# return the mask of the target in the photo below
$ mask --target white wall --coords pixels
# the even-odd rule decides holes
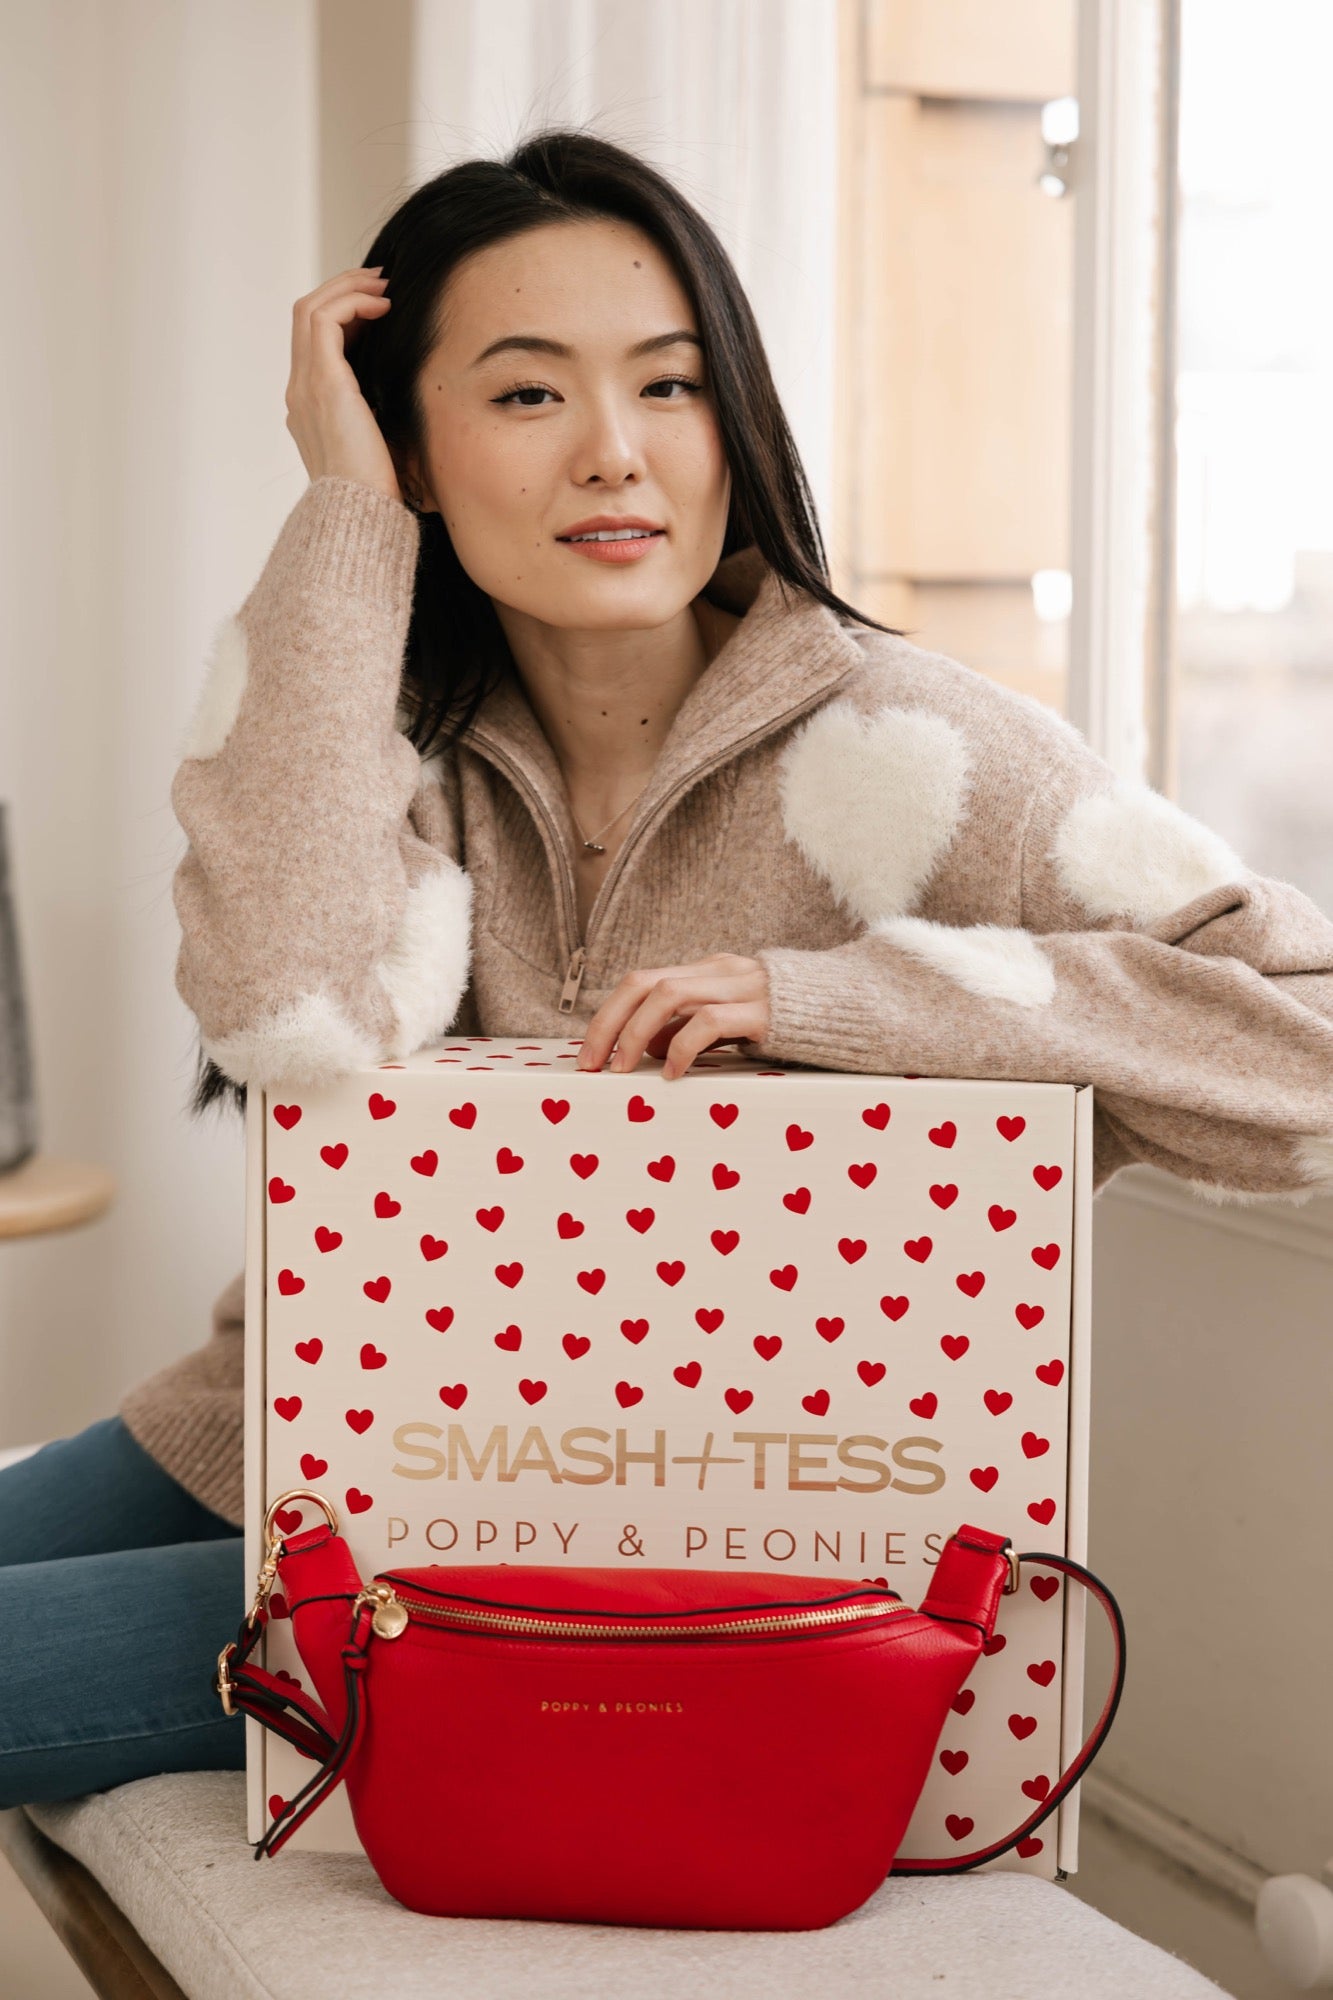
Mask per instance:
[[[159,0],[49,0],[0,10],[0,194],[8,270],[0,346],[4,423],[0,532],[0,793],[10,804],[21,947],[25,955],[44,1150],[105,1161],[119,1178],[119,1200],[103,1221],[81,1230],[0,1246],[0,1444],[60,1434],[110,1412],[123,1388],[205,1336],[209,1303],[242,1258],[239,1123],[191,1123],[183,1113],[192,1070],[193,1022],[173,990],[177,928],[169,884],[180,844],[167,793],[213,627],[246,591],[306,477],[282,423],[292,300],[314,280],[314,39],[307,5],[234,0],[224,9]]]

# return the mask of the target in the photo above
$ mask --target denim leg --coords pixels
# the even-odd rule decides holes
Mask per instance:
[[[0,1806],[60,1801],[166,1771],[245,1768],[245,1720],[224,1715],[211,1683],[219,1650],[235,1634],[246,1607],[242,1536],[233,1530],[229,1537],[21,1562],[0,1572]]]
[[[245,1722],[226,1717],[210,1684],[219,1650],[235,1633],[247,1606],[242,1533],[196,1500],[139,1445],[119,1416],[113,1414],[0,1470],[0,1806],[65,1800],[163,1771],[245,1767]]]
[[[34,1453],[0,1469],[0,1567],[156,1545],[238,1537],[238,1528],[197,1501],[140,1446],[119,1415],[99,1419],[74,1435],[46,1442]]]

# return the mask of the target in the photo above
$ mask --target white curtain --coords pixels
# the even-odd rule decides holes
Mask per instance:
[[[831,488],[836,209],[837,0],[448,0],[417,0],[410,144],[414,182],[473,152],[497,156],[538,125],[588,122],[598,134],[641,154],[670,177],[708,218],[735,263],[757,315],[779,391],[811,481],[822,525],[828,522]]]
[[[172,984],[178,932],[169,887],[180,844],[167,793],[214,627],[245,595],[307,476],[283,424],[292,302],[330,272],[358,260],[383,216],[421,179],[476,151],[494,157],[538,124],[574,121],[642,151],[705,210],[742,272],[825,524],[831,480],[836,0],[376,0],[116,0],[0,0],[0,188],[8,269],[0,338],[0,797],[8,801],[45,1151],[106,1162],[119,1178],[118,1201],[101,1222],[66,1234],[0,1244],[0,1447],[67,1433],[111,1411],[123,1388],[206,1336],[209,1303],[243,1258],[240,1122],[186,1118],[195,1030]]]

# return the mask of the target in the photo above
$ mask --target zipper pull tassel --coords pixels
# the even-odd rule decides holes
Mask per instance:
[[[579,945],[570,958],[558,1004],[558,1009],[563,1015],[572,1012],[575,1006],[582,978],[586,954],[583,946]]]
[[[353,1615],[365,1603],[373,1603],[375,1607],[372,1617],[372,1627],[378,1638],[393,1639],[401,1635],[409,1622],[409,1613],[389,1584],[375,1583],[363,1588],[353,1600]]]

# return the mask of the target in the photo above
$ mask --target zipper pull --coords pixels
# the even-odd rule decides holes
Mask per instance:
[[[401,1635],[409,1622],[409,1613],[390,1586],[381,1582],[364,1587],[354,1599],[352,1609],[353,1619],[362,1602],[374,1602],[376,1607],[372,1617],[372,1628],[377,1636],[386,1639],[394,1639]]]
[[[586,954],[584,947],[581,943],[571,956],[567,969],[558,1005],[558,1011],[567,1014],[573,1011],[581,982]]]

